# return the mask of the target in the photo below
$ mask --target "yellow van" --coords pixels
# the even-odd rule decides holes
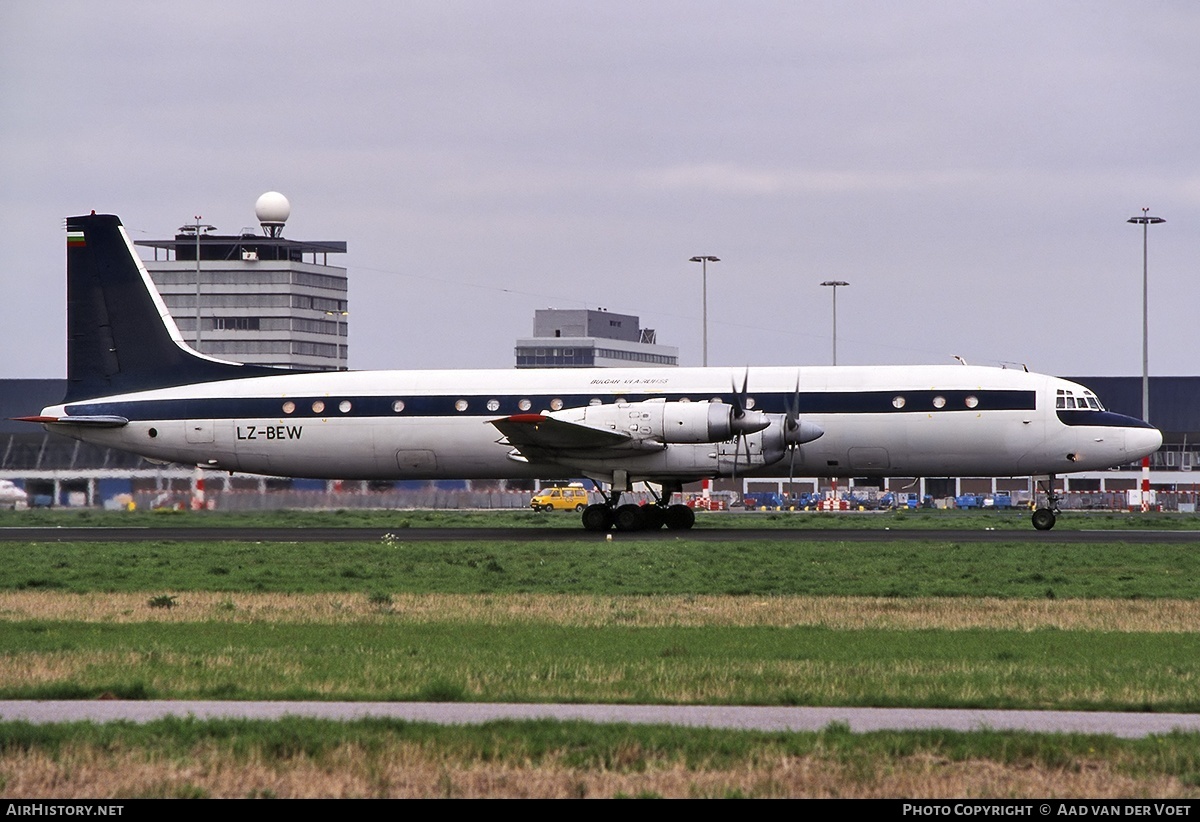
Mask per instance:
[[[531,508],[536,511],[567,510],[583,511],[590,503],[587,491],[580,486],[546,488],[534,495],[531,501]]]

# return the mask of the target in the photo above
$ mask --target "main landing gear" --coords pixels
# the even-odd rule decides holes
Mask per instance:
[[[1054,491],[1054,475],[1049,475],[1048,483],[1044,489],[1047,500],[1047,507],[1036,509],[1032,515],[1032,523],[1036,530],[1047,531],[1054,527],[1059,510],[1058,504],[1062,497]]]
[[[657,530],[663,527],[673,530],[687,530],[694,525],[695,515],[692,509],[682,504],[667,505],[673,493],[681,491],[682,484],[675,488],[664,487],[664,496],[653,503],[644,505],[630,504],[619,505],[620,491],[614,490],[603,503],[590,505],[582,511],[582,521],[584,528],[589,531],[604,532],[614,528],[618,531],[627,532],[643,530]]]

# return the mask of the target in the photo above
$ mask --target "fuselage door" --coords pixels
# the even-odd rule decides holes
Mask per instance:
[[[882,447],[859,446],[848,448],[848,466],[850,471],[855,472],[859,471],[871,473],[881,472],[890,467],[890,457],[887,449]]]
[[[402,475],[414,475],[421,476],[435,473],[437,469],[437,461],[433,451],[424,449],[401,449],[396,451],[396,461]]]
[[[209,419],[200,420],[194,419],[185,421],[185,438],[188,443],[194,443],[198,444],[214,442],[214,425],[213,420]]]

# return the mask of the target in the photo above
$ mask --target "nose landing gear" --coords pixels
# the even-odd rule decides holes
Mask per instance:
[[[1050,475],[1045,490],[1047,502],[1047,507],[1035,509],[1032,516],[1032,523],[1036,530],[1047,531],[1053,528],[1056,522],[1057,516],[1060,512],[1058,506],[1061,496],[1054,491],[1054,475]]]

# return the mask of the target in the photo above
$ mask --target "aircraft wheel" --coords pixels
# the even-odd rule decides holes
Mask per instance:
[[[595,504],[586,507],[582,513],[582,522],[585,529],[590,531],[601,532],[607,531],[613,526],[613,513],[607,505]]]
[[[1036,530],[1045,531],[1052,529],[1056,521],[1056,516],[1052,510],[1045,508],[1039,508],[1032,513],[1032,523]]]
[[[695,522],[695,513],[688,505],[676,504],[668,507],[665,512],[665,525],[670,530],[684,530],[692,528]]]
[[[640,530],[647,526],[647,516],[642,506],[634,504],[626,504],[618,507],[614,513],[614,523],[616,530],[626,532]]]
[[[645,506],[643,509],[646,522],[644,527],[649,530],[657,530],[663,527],[666,521],[666,507],[659,505],[654,504]]]

